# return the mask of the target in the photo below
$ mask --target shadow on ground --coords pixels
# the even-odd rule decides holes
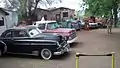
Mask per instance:
[[[66,60],[71,57],[72,53],[70,52],[71,53],[66,53],[62,55],[56,56],[53,57],[52,60]]]
[[[28,55],[22,55],[10,54],[6,54],[1,57],[0,58],[1,59],[8,59],[15,58],[28,59],[36,59],[43,60],[40,56],[36,56]],[[64,60],[70,57],[71,55],[71,51],[70,53],[66,53],[62,55],[56,56],[54,56],[50,59],[53,60]]]
[[[1,57],[2,58],[21,58],[34,59],[40,59],[40,57],[28,55],[23,55],[11,54],[6,54]]]

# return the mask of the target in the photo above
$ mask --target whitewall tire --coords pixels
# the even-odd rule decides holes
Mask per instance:
[[[41,52],[41,57],[46,60],[47,60],[51,59],[52,55],[52,54],[51,50],[50,50],[46,48],[44,49],[42,49]]]

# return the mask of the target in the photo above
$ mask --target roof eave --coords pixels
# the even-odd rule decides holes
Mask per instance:
[[[3,8],[0,8],[0,10],[4,13],[6,14],[4,15],[9,15],[8,11],[7,13]]]

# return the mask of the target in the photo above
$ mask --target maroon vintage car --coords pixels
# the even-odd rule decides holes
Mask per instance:
[[[41,30],[42,30],[43,33],[52,33],[59,34],[69,39],[68,40],[68,41],[66,42],[71,43],[75,42],[76,38],[77,40],[76,31],[74,29],[64,28],[60,28],[60,24],[59,26],[58,23],[55,21],[37,21],[32,24],[36,26]]]

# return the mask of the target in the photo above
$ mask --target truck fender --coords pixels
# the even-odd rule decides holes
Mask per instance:
[[[0,44],[1,42],[4,46],[3,54],[4,53],[8,52],[7,51],[7,45],[2,41],[0,41]]]

